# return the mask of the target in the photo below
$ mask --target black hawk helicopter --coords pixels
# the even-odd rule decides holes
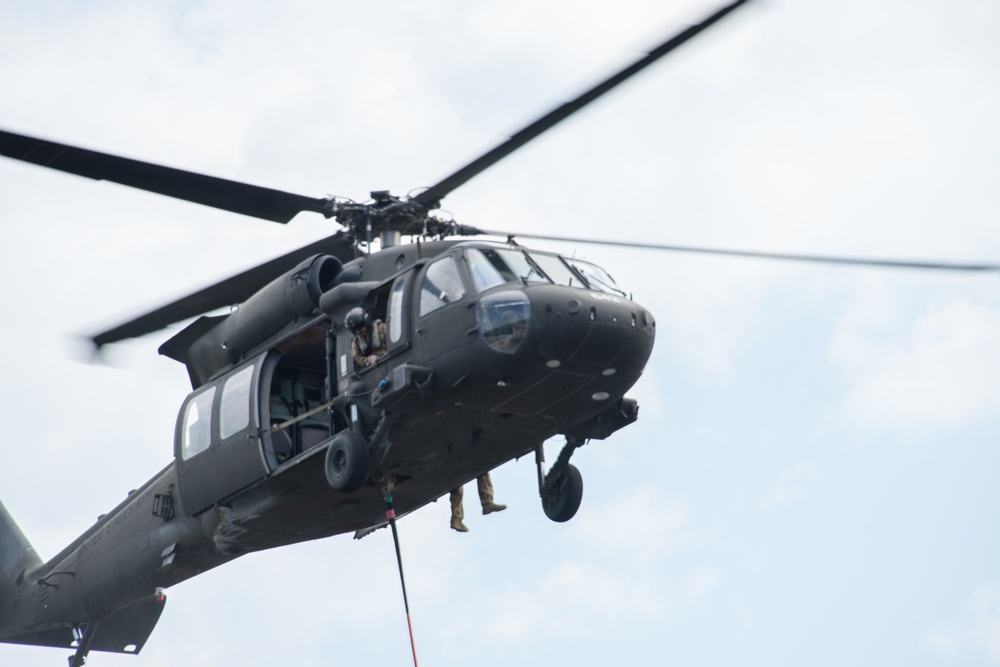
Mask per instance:
[[[447,194],[745,3],[739,0],[659,46],[645,57],[515,134],[512,138],[418,195],[406,199],[375,191],[368,203],[295,195],[0,131],[0,155],[67,172],[114,182],[279,223],[307,210],[334,218],[345,230],[92,337],[97,347],[158,331],[177,321],[199,318],[163,344],[159,352],[186,365],[193,388],[179,410],[172,462],[50,561],[44,563],[0,504],[0,642],[72,648],[71,665],[82,665],[90,651],[140,652],[163,611],[166,588],[250,552],[384,525],[387,494],[400,514],[413,511],[503,462],[535,452],[543,511],[556,522],[572,519],[581,503],[583,479],[569,457],[584,441],[604,439],[637,419],[639,406],[625,395],[641,375],[655,340],[655,320],[595,264],[516,245],[448,237],[507,236],[440,219],[432,213]],[[369,320],[386,323],[386,350],[370,368],[356,368],[345,318],[360,309]],[[619,245],[826,262],[982,270],[994,267],[767,254],[610,242]],[[544,469],[540,443],[558,434],[568,443],[549,470]],[[226,315],[203,315],[238,302],[239,308]],[[364,254],[377,237],[382,250]],[[419,240],[402,246],[403,236]]]

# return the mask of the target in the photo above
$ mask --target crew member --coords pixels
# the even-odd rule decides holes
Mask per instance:
[[[387,328],[385,322],[379,320],[371,321],[368,314],[361,307],[355,307],[346,315],[345,326],[354,334],[351,345],[351,351],[356,368],[360,369],[375,365],[380,357],[385,355],[387,351]]]
[[[476,478],[483,516],[506,509],[506,505],[498,504],[493,501],[493,486],[488,472]],[[468,532],[468,528],[463,523],[464,516],[463,501],[464,490],[461,486],[451,491],[450,498],[452,511],[451,528],[459,532]]]

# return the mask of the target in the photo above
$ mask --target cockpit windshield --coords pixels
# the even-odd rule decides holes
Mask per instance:
[[[591,288],[595,290],[609,293],[624,297],[627,294],[619,288],[611,276],[602,268],[592,263],[574,258],[565,261],[584,277]]]
[[[557,255],[511,248],[489,247],[468,247],[465,252],[476,289],[481,292],[496,286],[509,283],[531,284],[536,283],[554,283],[559,285],[589,289],[625,296],[608,273],[592,263],[581,260],[564,258]]]
[[[532,252],[530,255],[531,259],[540,267],[555,284],[566,286],[585,288],[587,285],[578,275],[571,270],[559,256]]]
[[[503,248],[484,248],[468,248],[466,252],[474,282],[478,291],[482,291],[501,284],[513,282],[522,283],[546,283],[551,281],[532,263],[528,259],[522,251]]]

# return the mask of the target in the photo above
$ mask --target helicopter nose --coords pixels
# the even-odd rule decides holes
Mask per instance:
[[[606,377],[621,374],[637,379],[650,355],[655,334],[655,322],[649,311],[632,301],[618,296],[596,292],[550,289],[544,294],[532,294],[534,320],[540,324],[537,334],[538,351],[549,368],[572,372],[599,373]]]
[[[651,314],[641,306],[625,298],[571,287],[551,285],[532,285],[525,288],[517,299],[505,297],[504,310],[523,312],[524,329],[509,338],[512,344],[518,339],[516,350],[505,354],[484,333],[483,338],[494,351],[493,362],[505,357],[509,363],[493,370],[505,373],[494,383],[505,391],[491,410],[502,414],[545,417],[554,429],[564,428],[601,412],[616,401],[621,400],[641,375],[652,350],[656,325]]]

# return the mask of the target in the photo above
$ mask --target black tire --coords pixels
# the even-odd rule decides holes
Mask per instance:
[[[334,490],[345,493],[349,493],[355,491],[361,487],[367,478],[370,461],[370,454],[366,443],[363,437],[353,431],[345,430],[335,435],[326,454],[325,465],[325,471],[328,483]]]
[[[578,510],[582,501],[583,487],[582,475],[574,465],[568,464],[564,473],[550,480],[546,480],[545,488],[546,492],[542,499],[543,510],[549,519],[556,522],[566,522],[573,518]]]

